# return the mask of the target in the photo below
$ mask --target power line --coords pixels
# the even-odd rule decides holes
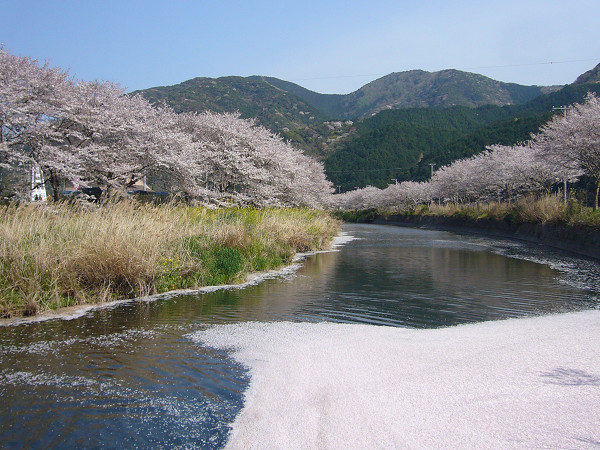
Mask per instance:
[[[345,170],[328,170],[325,172],[330,173],[344,173],[365,172],[385,171],[400,170],[404,170],[407,168],[403,168],[400,167],[396,168],[375,169],[365,169]]]
[[[600,61],[600,58],[587,58],[585,59],[553,61],[529,63],[522,63],[499,65],[478,66],[468,67],[459,67],[455,70],[473,70],[497,68],[523,67],[528,66],[552,65],[559,64],[563,64],[581,62]],[[381,77],[390,74],[388,73],[379,73],[375,74],[364,74],[327,76],[317,77],[312,77],[291,79],[290,81],[303,81],[322,80],[331,79],[354,78]]]
[[[568,63],[581,62],[598,61],[600,58],[589,58],[587,59],[572,60],[554,61],[545,62],[529,63],[525,63],[502,65],[480,66],[476,67],[472,67],[460,68],[460,70],[473,70],[478,69],[499,68],[518,67],[529,66],[544,65],[563,64]]]
[[[289,80],[292,81],[302,81],[319,80],[332,79],[349,78],[353,78],[376,77],[380,77],[388,74],[365,74],[363,75],[346,75],[328,76],[316,77],[304,78],[300,78]]]

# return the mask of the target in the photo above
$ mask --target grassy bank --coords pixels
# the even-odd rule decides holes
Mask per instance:
[[[539,198],[531,196],[524,198],[513,204],[493,202],[485,204],[461,205],[452,204],[442,205],[433,204],[424,208],[420,211],[415,211],[415,214],[431,215],[479,220],[487,220],[504,221],[514,225],[529,224],[544,224],[548,223],[575,226],[600,227],[600,212],[584,206],[577,202],[573,201],[566,204],[559,196],[551,195]]]
[[[408,210],[384,210],[374,209],[354,211],[337,211],[333,214],[340,219],[348,222],[369,223],[381,218],[398,217],[442,217],[475,221],[489,221],[503,222],[517,226],[524,224],[543,224],[550,223],[571,226],[582,226],[600,228],[600,210],[594,212],[592,208],[585,207],[576,201],[572,201],[565,204],[559,196],[552,195],[542,197],[528,196],[515,203],[500,203],[496,202],[469,204],[448,203],[443,205],[433,203],[428,205],[420,205]]]
[[[173,205],[157,205],[120,202],[100,206],[78,206],[64,204],[55,206],[17,205],[3,206],[0,215],[0,317],[30,315],[46,310],[86,303],[97,303],[115,299],[136,297],[173,290],[239,282],[251,272],[275,269],[289,263],[295,253],[324,248],[338,231],[339,223],[324,212],[298,209],[224,209],[214,210]]]
[[[594,258],[600,259],[600,211],[594,211],[576,202],[564,204],[561,198],[554,196],[546,196],[541,198],[531,197],[524,198],[515,204],[502,203],[472,204],[421,205],[406,211],[383,211],[374,209],[365,211],[345,211],[334,214],[339,218],[347,222],[392,224],[440,229],[452,231],[466,231],[504,237],[512,237],[528,241],[547,245]]]

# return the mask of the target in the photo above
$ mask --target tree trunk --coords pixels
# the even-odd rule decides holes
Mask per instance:
[[[61,191],[60,188],[60,181],[58,177],[55,172],[51,169],[41,170],[44,174],[44,178],[50,185],[52,189],[52,201],[57,202],[60,198]]]
[[[53,193],[53,202],[57,202],[60,200],[61,196],[60,181],[56,175],[52,173],[50,181],[52,187]]]
[[[595,185],[595,198],[593,208],[594,212],[595,211],[598,209],[598,205],[600,186],[600,179],[597,179]]]

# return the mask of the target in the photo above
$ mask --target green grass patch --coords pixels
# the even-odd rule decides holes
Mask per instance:
[[[8,205],[0,218],[0,317],[9,317],[27,315],[64,306],[143,296],[148,294],[242,281],[250,272],[276,269],[289,262],[295,253],[325,248],[339,229],[339,221],[324,212],[300,209],[256,209],[248,208],[210,209],[171,204],[157,205],[123,201],[101,205]]]

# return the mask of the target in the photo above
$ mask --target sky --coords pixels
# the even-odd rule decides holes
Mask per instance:
[[[600,4],[599,0],[407,1],[252,0],[143,0],[92,0],[64,1],[0,0],[0,43],[11,53],[38,59],[67,70],[77,79],[114,81],[130,91],[156,86],[171,85],[196,77],[205,77],[265,75],[284,79],[321,93],[349,93],[374,80],[390,73],[418,69],[432,71],[453,68],[482,74],[500,81],[529,85],[560,85],[573,82],[579,75],[600,63]]]

